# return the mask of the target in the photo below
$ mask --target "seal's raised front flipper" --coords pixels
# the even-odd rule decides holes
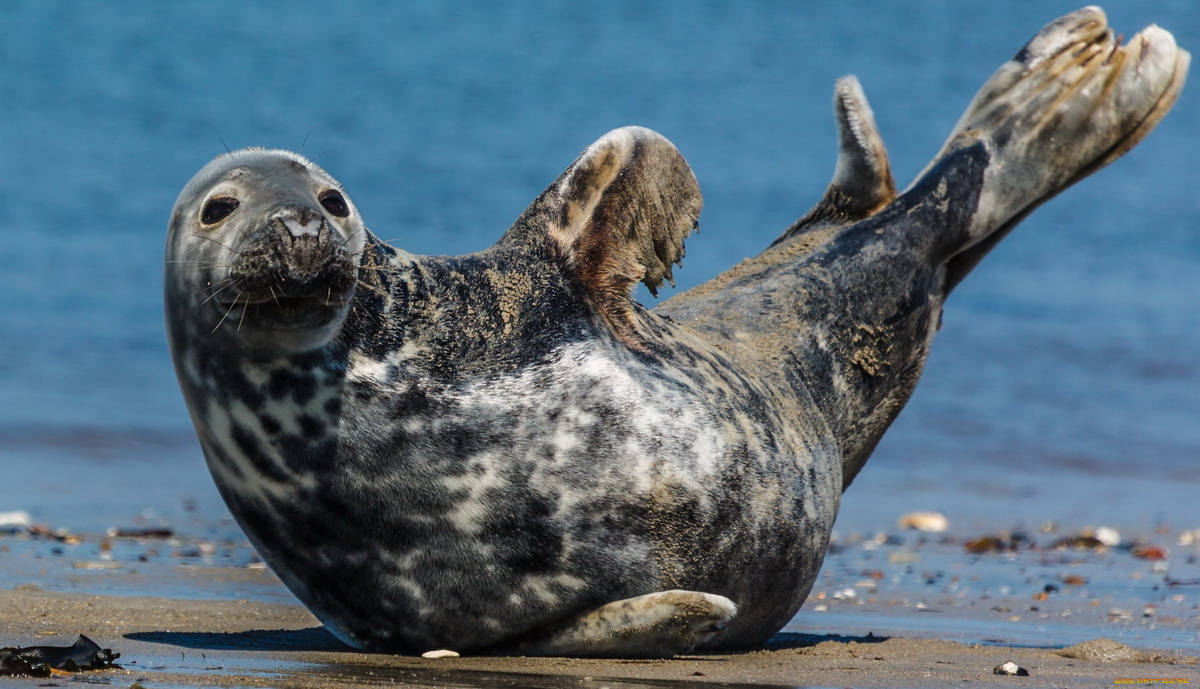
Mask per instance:
[[[703,200],[696,179],[680,153],[666,138],[644,127],[625,127],[610,132],[586,149],[572,165],[547,189],[504,237],[501,244],[549,242],[550,251],[570,274],[586,299],[623,343],[640,350],[636,321],[636,306],[630,292],[639,280],[654,293],[664,280],[673,281],[671,265],[680,263],[684,254],[683,239],[696,228]]]
[[[715,636],[736,614],[737,607],[726,597],[692,591],[673,590],[653,593],[613,602],[554,626],[537,632],[504,651],[530,655],[555,656],[646,658],[666,658],[688,652]]]

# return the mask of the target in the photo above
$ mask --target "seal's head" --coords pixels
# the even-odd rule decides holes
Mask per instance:
[[[338,330],[353,295],[365,232],[360,216],[338,182],[313,163],[295,154],[277,150],[247,149],[220,156],[197,173],[180,194],[172,212],[167,248],[166,293],[169,313],[194,326],[198,334],[207,333],[240,346],[287,354],[323,347]]]

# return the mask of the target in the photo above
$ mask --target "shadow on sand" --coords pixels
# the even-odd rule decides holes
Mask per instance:
[[[361,679],[368,664],[370,668],[368,684],[386,684],[403,687],[457,686],[462,687],[525,687],[531,689],[551,689],[578,685],[580,678],[554,674],[539,674],[499,669],[473,669],[417,665],[407,662],[402,665],[392,665],[386,662],[372,663],[371,657],[402,658],[385,654],[361,653],[362,663],[317,662],[306,668],[302,675],[326,677],[333,683],[356,677]],[[357,652],[339,641],[322,626],[296,630],[251,630],[239,632],[141,632],[124,635],[130,640],[171,645],[184,648],[211,651],[225,650],[275,652]],[[771,685],[756,684],[720,683],[683,679],[679,680],[597,677],[591,680],[611,689],[712,689],[719,686],[728,689],[771,689]],[[880,636],[851,636],[784,633],[772,637],[762,650],[779,650],[803,648],[830,641],[842,643],[880,643],[888,638]],[[690,661],[704,660],[720,662],[725,658],[717,654],[699,654],[685,657]],[[654,663],[671,662],[661,660],[626,660],[621,663]],[[422,661],[409,656],[408,661]]]
[[[347,652],[353,650],[335,637],[324,628],[320,626],[297,630],[250,630],[238,632],[175,632],[171,631],[130,633],[124,636],[130,640],[164,644],[199,650],[232,650],[278,652]]]

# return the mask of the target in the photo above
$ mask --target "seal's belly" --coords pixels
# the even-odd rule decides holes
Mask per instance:
[[[761,540],[804,532],[804,522],[832,521],[832,513],[808,515],[804,468],[785,469],[777,432],[761,419],[720,408],[698,382],[582,344],[566,347],[553,361],[518,372],[450,387],[402,374],[401,368],[353,356],[340,390],[337,426],[301,433],[270,434],[273,424],[238,406],[214,424],[231,426],[209,453],[215,476],[234,513],[273,568],[330,628],[352,644],[372,646],[434,646],[452,638],[459,649],[487,645],[609,601],[670,588],[730,589],[738,561],[749,558],[762,567]],[[319,388],[305,404],[291,401],[297,419],[336,398]],[[265,405],[272,418],[283,415],[287,400]],[[789,546],[780,546],[780,567],[789,567]],[[279,426],[305,426],[293,419]]]

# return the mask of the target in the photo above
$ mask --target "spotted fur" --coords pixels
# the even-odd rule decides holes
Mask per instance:
[[[488,251],[460,257],[418,257],[384,244],[368,231],[337,182],[311,163],[288,152],[247,150],[223,156],[200,171],[179,197],[171,222],[165,295],[169,338],[178,376],[211,471],[234,515],[271,567],[337,636],[361,648],[420,651],[437,648],[550,654],[669,655],[700,645],[744,648],[763,642],[797,611],[816,578],[842,492],[906,400],[924,363],[954,268],[1038,203],[1149,131],[1178,89],[1186,62],[1163,31],[1149,31],[1121,62],[1140,66],[1137,80],[1121,66],[1062,71],[1055,61],[1073,50],[1116,50],[1097,9],[1052,26],[978,98],[946,150],[909,190],[896,198],[870,110],[854,82],[841,82],[837,101],[844,148],[830,193],[769,250],[649,312],[629,296],[636,280],[657,288],[680,257],[701,205],[695,180],[673,145],[647,129],[618,129],[591,146]],[[1031,140],[1075,141],[1048,160]],[[1083,115],[1044,122],[1050,102],[1058,110]]]

